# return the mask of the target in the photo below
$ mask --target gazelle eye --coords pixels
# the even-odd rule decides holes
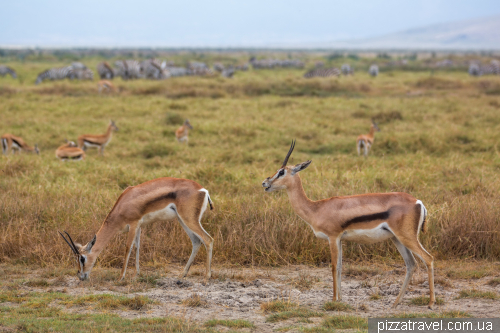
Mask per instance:
[[[85,257],[81,256],[83,257],[80,257],[80,262],[83,264],[85,264]]]
[[[279,171],[278,176],[279,177],[283,176],[285,174],[285,170],[283,169]]]

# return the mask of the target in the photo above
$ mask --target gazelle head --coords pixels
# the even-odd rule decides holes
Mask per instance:
[[[193,128],[188,119],[186,119],[184,123],[184,127],[185,126],[190,129],[194,129]]]
[[[72,141],[70,141],[66,139],[65,140],[67,147],[77,147],[76,143]]]
[[[111,128],[113,131],[117,131],[119,130],[114,121],[112,120],[110,120],[110,124]]]
[[[375,123],[372,119],[372,125],[371,125],[376,131],[380,131],[379,127],[378,127],[377,123]]]
[[[83,246],[79,244],[75,244],[69,234],[65,230],[65,234],[69,237],[69,242],[60,231],[59,233],[71,249],[76,258],[78,270],[77,275],[80,280],[83,281],[89,278],[90,273],[95,263],[98,254],[93,254],[91,251],[96,241],[96,236],[88,243]]]
[[[309,166],[312,161],[311,160],[291,166],[287,166],[288,160],[295,146],[295,141],[292,141],[292,143],[288,153],[287,154],[281,167],[274,175],[265,179],[262,184],[266,192],[271,192],[279,190],[286,189],[290,183],[294,180],[293,177],[300,171],[304,170]]]

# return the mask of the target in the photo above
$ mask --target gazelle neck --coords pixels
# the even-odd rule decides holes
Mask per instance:
[[[375,127],[372,125],[371,125],[369,134],[368,135],[373,138],[375,134]]]
[[[287,191],[290,202],[295,213],[301,217],[305,221],[310,224],[311,218],[314,212],[313,205],[314,207],[314,202],[308,198],[304,191],[300,177],[298,174],[295,175],[290,178],[292,179],[291,184],[287,185]]]
[[[99,255],[101,251],[105,248],[110,241],[120,230],[116,226],[116,224],[110,222],[108,216],[96,235],[96,242],[92,248],[92,252],[97,256]]]
[[[112,129],[112,125],[110,124],[107,129],[106,136],[107,138],[111,138],[113,130]]]

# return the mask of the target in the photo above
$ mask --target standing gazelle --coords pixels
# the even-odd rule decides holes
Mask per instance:
[[[75,161],[84,159],[85,157],[85,153],[82,149],[78,148],[76,144],[72,141],[70,141],[66,140],[66,143],[57,148],[55,153],[56,157],[57,158],[63,161],[71,160]]]
[[[1,141],[3,154],[8,154],[9,149],[12,149],[13,153],[21,151],[25,151],[38,154],[40,153],[37,144],[32,147],[25,143],[21,137],[15,136],[11,134],[3,134],[0,139]]]
[[[77,275],[82,281],[88,278],[98,256],[114,235],[121,231],[128,231],[125,256],[120,280],[124,278],[130,255],[134,245],[136,246],[136,270],[139,275],[139,255],[141,227],[145,224],[158,221],[164,223],[169,220],[177,218],[179,222],[190,238],[193,246],[191,255],[181,276],[186,276],[201,245],[203,243],[207,251],[206,277],[207,281],[211,275],[211,264],[213,244],[213,239],[204,229],[201,224],[201,219],[208,205],[214,209],[208,191],[197,183],[190,180],[164,177],[152,180],[136,186],[128,187],[120,196],[112,209],[104,221],[100,229],[91,241],[85,245],[75,244],[67,233],[69,241],[61,234],[72,250],[76,257],[79,269]]]
[[[427,266],[430,292],[429,309],[435,303],[433,265],[433,257],[423,248],[418,239],[419,231],[423,232],[427,211],[422,202],[407,194],[401,192],[369,194],[341,197],[334,197],[317,201],[308,199],[303,189],[298,172],[310,166],[311,160],[292,166],[286,166],[295,145],[294,141],[290,149],[280,169],[272,176],[266,179],[262,184],[266,192],[286,189],[293,209],[297,215],[310,225],[317,237],[329,241],[332,259],[333,291],[333,300],[341,300],[340,288],[342,259],[342,240],[346,240],[361,243],[369,244],[391,239],[403,257],[407,268],[406,276],[399,294],[393,306],[396,307],[403,297],[416,266],[414,254],[421,258]]]
[[[186,145],[188,142],[188,134],[190,129],[194,129],[193,128],[188,119],[186,119],[183,125],[176,130],[175,135],[178,142],[186,142]]]
[[[118,128],[113,120],[111,120],[109,125],[105,134],[99,135],[95,135],[87,134],[79,136],[77,140],[79,148],[85,151],[87,147],[94,147],[99,149],[99,153],[103,156],[104,149],[111,140],[113,131],[118,131]]]
[[[366,134],[359,135],[356,142],[358,155],[359,157],[362,147],[364,150],[364,156],[367,157],[369,151],[374,141],[375,131],[380,131],[376,123],[372,121],[372,123],[370,129],[370,133]]]

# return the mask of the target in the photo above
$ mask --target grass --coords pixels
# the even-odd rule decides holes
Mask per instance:
[[[454,310],[456,311],[433,312],[423,313],[402,313],[391,316],[391,318],[469,318],[473,317],[472,315],[466,312],[462,311]]]
[[[337,316],[332,316],[325,318],[321,324],[323,327],[331,329],[357,329],[359,330],[368,328],[368,322],[366,318],[359,317],[355,316],[346,316],[341,315]]]
[[[224,326],[224,327],[240,329],[243,328],[255,328],[254,324],[246,320],[241,319],[227,320],[215,319],[214,319],[207,321],[204,325],[204,326],[209,327]]]
[[[300,306],[296,303],[292,302],[288,300],[274,300],[270,301],[261,303],[260,308],[264,313],[268,313],[279,312],[288,311],[296,308]]]
[[[430,300],[431,299],[427,296],[421,296],[413,298],[410,300],[410,304],[420,306],[426,306],[429,304]],[[445,304],[444,300],[442,298],[436,297],[435,304],[437,305],[441,305]]]
[[[497,293],[490,291],[480,291],[475,289],[472,289],[468,290],[461,290],[458,295],[457,299],[467,298],[486,299],[493,299],[491,300],[499,299],[500,297]]]
[[[30,144],[38,143],[42,155],[0,156],[0,257],[3,262],[56,266],[60,269],[76,269],[70,250],[55,231],[67,230],[75,241],[85,244],[92,238],[124,189],[158,177],[180,177],[194,180],[210,191],[215,209],[204,214],[202,225],[214,238],[214,264],[261,265],[269,266],[295,264],[316,265],[330,261],[330,250],[292,210],[285,192],[264,193],[259,184],[279,167],[293,137],[297,139],[296,150],[291,157],[290,164],[312,159],[313,163],[301,175],[305,191],[311,199],[376,192],[404,191],[423,201],[428,210],[427,232],[420,235],[421,244],[438,259],[466,258],[496,260],[500,259],[500,181],[497,176],[500,168],[498,95],[491,94],[500,82],[500,77],[481,78],[483,85],[463,72],[436,72],[431,80],[428,72],[407,72],[396,70],[373,79],[361,72],[353,77],[307,80],[302,78],[303,71],[290,69],[240,72],[233,79],[185,77],[158,82],[114,80],[121,92],[98,96],[95,82],[45,82],[37,87],[32,84],[37,74],[48,66],[64,65],[62,61],[9,60],[5,63],[19,70],[23,80],[0,79],[2,93],[0,132],[17,134]],[[141,236],[141,264],[172,261],[185,262],[191,253],[191,242],[179,224],[168,222],[145,226]],[[54,158],[54,150],[67,139],[74,140],[82,133],[103,133],[110,118],[119,126],[103,157],[88,149],[86,161],[62,164]],[[344,259],[369,260],[388,257],[401,259],[392,242],[371,245],[343,244]],[[114,237],[99,257],[98,266],[106,268],[121,266],[126,235],[121,234]],[[377,118],[380,129],[368,158],[358,158],[355,149],[355,136],[367,132],[372,118]],[[174,131],[186,117],[193,124],[188,146],[175,143]],[[375,269],[358,269],[352,265],[343,271],[349,276],[374,276],[380,273]],[[86,64],[94,68],[98,60],[91,58]],[[305,279],[299,286],[307,289],[311,282]],[[195,263],[205,260],[203,248]],[[327,61],[332,65],[345,60],[335,58]],[[425,91],[420,95],[410,95],[415,91]]]
[[[319,317],[323,317],[325,314],[315,311],[313,311],[303,307],[297,307],[286,311],[274,313],[270,315],[266,318],[266,322],[272,323],[287,320],[291,318],[302,318]]]
[[[195,293],[194,292],[191,296],[181,301],[181,305],[182,303],[184,306],[193,308],[200,307],[208,307],[208,302],[201,296]]]
[[[40,309],[14,308],[0,307],[0,326],[7,331],[40,332],[87,332],[91,331],[98,332],[106,331],[121,332],[184,332],[188,333],[209,332],[214,332],[198,326],[194,324],[181,319],[169,317],[165,318],[157,318],[125,319],[115,315],[107,313],[97,314],[79,314],[65,313],[56,308]]]
[[[70,306],[86,306],[91,305],[97,309],[108,310],[112,310],[116,309],[123,308],[131,310],[141,310],[146,309],[149,304],[154,304],[156,303],[145,296],[137,295],[133,296],[135,297],[118,296],[106,294],[99,294],[97,295],[93,295],[83,296],[61,302],[63,304]]]
[[[323,305],[322,309],[326,311],[351,311],[354,309],[349,304],[338,301],[334,302],[327,302]]]

